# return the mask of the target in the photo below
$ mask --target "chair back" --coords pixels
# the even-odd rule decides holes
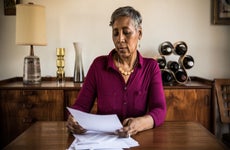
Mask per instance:
[[[215,86],[215,90],[217,98],[217,102],[219,107],[221,122],[224,123],[230,123],[230,79],[215,79],[214,82]]]

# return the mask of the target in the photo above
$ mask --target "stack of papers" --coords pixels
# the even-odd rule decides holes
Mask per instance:
[[[115,133],[116,130],[122,128],[122,125],[119,120],[117,116],[118,115],[99,115],[91,114],[80,111],[66,107],[69,111],[82,127],[83,127],[88,131],[84,134],[74,134],[75,139],[71,145],[70,144],[69,150],[73,150],[88,149],[92,150],[93,149],[104,149],[102,150],[109,149],[117,149],[115,150],[126,148],[134,147],[139,145],[137,141],[130,137],[128,138],[119,138]]]

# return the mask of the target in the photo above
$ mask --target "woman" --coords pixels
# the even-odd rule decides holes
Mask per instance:
[[[94,60],[90,67],[82,88],[75,103],[72,108],[86,112],[90,112],[93,106],[95,99],[97,99],[97,114],[117,114],[123,124],[123,128],[119,130],[126,135],[133,135],[139,132],[161,125],[164,121],[166,113],[166,106],[160,70],[156,61],[150,58],[143,58],[137,49],[138,43],[142,36],[142,18],[139,12],[133,8],[128,6],[126,7],[121,7],[115,10],[112,15],[110,25],[112,28],[112,37],[115,47],[108,55],[99,57]],[[70,114],[67,123],[68,130],[74,133],[84,133],[86,130],[75,121]]]

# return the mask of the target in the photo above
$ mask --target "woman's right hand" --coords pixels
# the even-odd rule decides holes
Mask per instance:
[[[67,126],[69,132],[75,134],[82,134],[86,132],[87,130],[80,126],[77,121],[76,121],[72,115],[69,115],[68,118],[67,123],[66,127]]]

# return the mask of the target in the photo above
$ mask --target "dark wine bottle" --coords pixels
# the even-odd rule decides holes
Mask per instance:
[[[170,55],[173,51],[173,46],[170,42],[166,41],[167,42],[163,42],[159,47],[159,49],[158,49],[160,54],[163,55]]]
[[[157,58],[157,61],[160,69],[164,69],[166,66],[166,60],[164,56],[161,56]]]
[[[176,61],[168,61],[167,66],[167,68],[174,72],[178,71],[180,67],[179,63]]]
[[[193,67],[194,65],[194,60],[192,56],[188,55],[184,56],[186,57],[183,57],[179,60],[181,64],[186,68],[184,69],[189,69]]]
[[[162,69],[161,71],[162,79],[163,83],[172,83],[172,82],[174,79],[173,73],[169,70],[165,69]]]
[[[182,56],[186,54],[187,50],[187,44],[184,42],[178,42],[174,44],[174,48],[175,46],[173,53],[177,55]]]
[[[187,81],[187,77],[188,79],[187,74],[184,70],[180,69],[176,72],[175,73],[176,80],[182,83],[185,83],[183,82]]]

